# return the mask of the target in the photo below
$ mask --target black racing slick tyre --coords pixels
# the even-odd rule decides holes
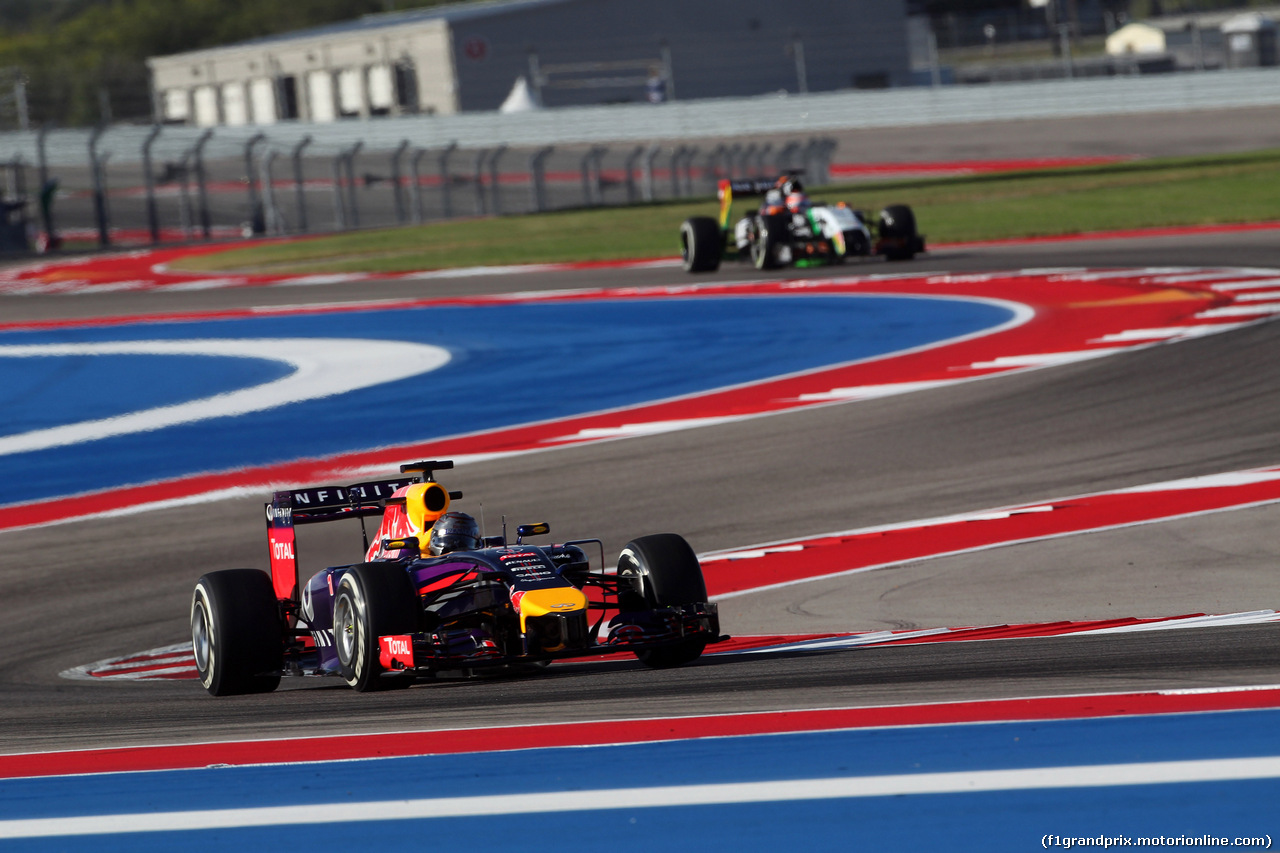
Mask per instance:
[[[772,214],[764,214],[755,219],[749,247],[752,263],[757,269],[765,270],[778,268],[781,264],[778,259],[778,248],[785,242],[787,233],[787,219],[784,215]]]
[[[724,236],[717,221],[709,217],[692,217],[682,222],[680,236],[683,269],[688,273],[711,272],[718,269],[723,255]]]
[[[384,675],[380,662],[379,636],[417,632],[419,607],[417,593],[405,568],[397,563],[367,563],[356,566],[344,574],[339,582],[334,600],[333,627],[340,672],[347,684],[357,691],[366,692],[406,687],[413,683],[413,674]]]
[[[202,685],[214,696],[272,692],[279,685],[283,666],[284,632],[280,611],[270,576],[258,569],[233,569],[208,573],[200,578],[194,590],[190,614],[194,658]]]
[[[906,205],[889,205],[881,211],[879,217],[879,235],[883,253],[887,260],[894,261],[909,260],[913,259],[918,250],[920,243],[916,222],[912,209]]]
[[[619,596],[619,606],[624,609],[649,609],[707,602],[706,586],[696,554],[681,536],[674,534],[656,534],[638,538],[628,543],[620,553],[617,571],[619,578],[631,578],[632,589]],[[702,638],[687,640],[675,645],[637,651],[637,658],[651,668],[668,668],[682,665],[697,659],[705,649],[706,641]]]

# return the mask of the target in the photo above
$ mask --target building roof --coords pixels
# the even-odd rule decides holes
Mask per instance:
[[[1190,13],[1146,19],[1142,22],[1159,28],[1167,32],[1192,29],[1193,25],[1201,29],[1217,29],[1233,18],[1242,16],[1239,9],[1208,12]],[[1280,7],[1273,6],[1256,10],[1247,14],[1274,18],[1280,15]]]
[[[461,2],[424,8],[365,15],[359,18],[312,28],[270,35],[235,43],[226,47],[240,47],[358,33],[370,30],[441,20],[453,23],[500,16],[529,9],[563,4],[574,0],[477,0],[477,2]]]

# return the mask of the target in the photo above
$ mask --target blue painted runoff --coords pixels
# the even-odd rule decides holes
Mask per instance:
[[[220,471],[431,440],[663,400],[886,355],[978,333],[1006,323],[1014,316],[1006,306],[972,300],[873,296],[794,295],[721,298],[658,298],[452,306],[0,333],[0,437],[173,404],[271,381],[290,368],[276,361],[208,356],[4,357],[5,346],[77,342],[267,338],[335,338],[349,340],[354,352],[363,340],[405,341],[444,347],[452,357],[445,367],[407,379],[234,417],[218,418],[46,449],[0,455],[0,480],[23,485],[0,499],[0,505]]]

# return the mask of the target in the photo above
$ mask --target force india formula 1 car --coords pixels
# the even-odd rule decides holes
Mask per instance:
[[[195,661],[204,687],[216,696],[272,691],[284,675],[339,676],[358,692],[398,688],[440,671],[509,666],[627,651],[654,668],[677,666],[696,660],[708,644],[720,641],[717,605],[709,603],[699,562],[686,540],[675,534],[647,535],[631,541],[620,551],[616,572],[603,568],[603,545],[597,538],[534,546],[523,538],[550,533],[546,523],[520,525],[514,545],[504,535],[472,539],[475,548],[430,555],[432,525],[461,495],[434,481],[434,471],[454,467],[451,461],[426,461],[400,467],[406,478],[342,486],[276,492],[265,508],[271,570],[235,569],[205,573],[195,587],[190,613]],[[295,526],[346,519],[371,517],[382,517],[374,543],[365,542],[365,563],[327,568],[305,579],[298,576]],[[583,548],[600,553],[597,567]]]
[[[720,180],[718,187],[720,218],[692,217],[682,223],[680,234],[683,266],[687,272],[714,272],[725,259],[750,260],[758,270],[789,266],[812,266],[840,263],[851,257],[879,255],[889,260],[909,260],[924,250],[924,238],[918,234],[913,210],[905,205],[891,205],[881,210],[874,231],[863,212],[848,207],[844,202],[830,204],[808,201],[795,172],[776,179]],[[730,231],[731,208],[734,195],[764,196],[763,205],[740,218]]]

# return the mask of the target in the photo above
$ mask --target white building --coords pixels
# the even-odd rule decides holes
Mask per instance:
[[[905,0],[530,0],[507,0],[453,5],[369,16],[349,22],[149,60],[158,121],[201,126],[263,124],[292,119],[319,122],[384,115],[497,110],[522,75],[531,84],[536,100],[547,107],[646,100],[648,96],[684,99],[909,85]]]

